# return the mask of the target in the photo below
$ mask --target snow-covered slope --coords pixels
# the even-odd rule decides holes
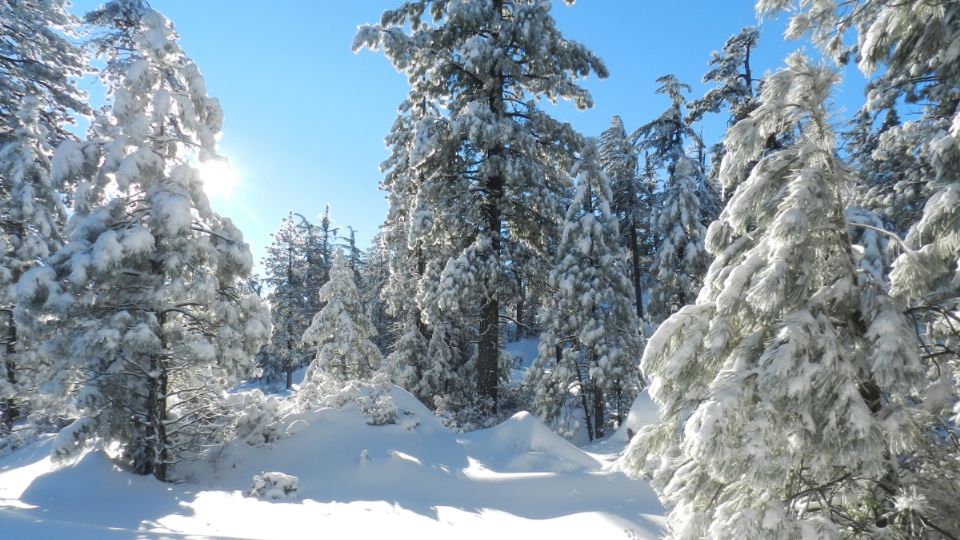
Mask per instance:
[[[612,469],[611,445],[624,444],[611,441],[597,455],[581,450],[554,434],[536,418],[524,412],[491,429],[464,434],[448,431],[412,396],[395,387],[391,395],[401,415],[396,425],[369,426],[355,406],[304,413],[290,426],[295,433],[270,445],[255,447],[239,442],[229,445],[215,463],[193,468],[190,482],[170,486],[117,469],[102,451],[90,452],[72,466],[54,469],[46,456],[50,441],[27,447],[0,460],[0,534],[3,538],[107,538],[200,536],[205,537],[274,538],[356,537],[361,538],[488,538],[493,534],[561,538],[656,538],[660,532],[662,508],[646,483],[629,479]],[[254,475],[274,470],[300,478],[297,498],[281,502],[244,497]]]

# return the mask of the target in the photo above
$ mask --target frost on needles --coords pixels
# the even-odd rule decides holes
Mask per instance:
[[[850,181],[848,169],[836,155],[825,102],[836,76],[831,70],[794,53],[785,68],[769,77],[762,88],[759,107],[728,132],[723,170],[736,171],[752,160],[758,160],[707,234],[707,248],[714,257],[698,299],[668,319],[651,339],[643,355],[642,368],[653,377],[651,394],[661,408],[665,420],[642,430],[629,449],[631,467],[651,473],[654,487],[674,506],[669,519],[672,537],[755,538],[840,537],[845,530],[872,528],[877,509],[892,508],[899,468],[891,456],[907,452],[916,444],[920,427],[908,397],[925,383],[925,373],[914,346],[913,330],[881,288],[872,288],[876,302],[861,302],[866,288],[857,278],[857,264],[847,228],[841,194]],[[795,129],[792,145],[765,154],[764,142],[772,135]]]

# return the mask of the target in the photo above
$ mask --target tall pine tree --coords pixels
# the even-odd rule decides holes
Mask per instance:
[[[836,154],[825,103],[836,74],[796,53],[762,88],[759,107],[727,133],[725,159],[742,163],[758,160],[708,233],[708,249],[715,256],[696,304],[686,306],[661,325],[644,352],[642,368],[653,376],[651,394],[661,409],[662,422],[642,430],[632,443],[627,460],[635,469],[652,468],[654,486],[673,507],[669,520],[671,536],[678,538],[742,538],[857,537],[883,525],[897,506],[894,496],[900,464],[892,457],[916,444],[917,427],[908,406],[911,394],[924,385],[924,372],[913,345],[913,330],[881,287],[859,280],[856,262],[858,250],[851,244],[841,195],[850,183],[849,173]],[[769,154],[766,139],[791,130],[795,143]]]
[[[382,49],[398,70],[406,74],[411,88],[406,103],[443,107],[443,112],[418,121],[413,153],[422,156],[441,154],[455,159],[443,160],[443,166],[412,175],[418,180],[417,201],[430,225],[422,230],[430,249],[452,251],[439,287],[454,283],[458,288],[442,290],[436,296],[441,303],[478,319],[477,336],[476,386],[478,396],[495,406],[498,395],[500,352],[500,283],[504,274],[503,241],[507,227],[525,241],[538,238],[543,221],[551,221],[556,199],[565,186],[553,183],[562,179],[551,171],[577,148],[578,138],[570,126],[553,120],[536,106],[539,98],[572,100],[580,109],[591,105],[589,94],[575,82],[593,71],[604,77],[607,72],[601,61],[582,46],[563,38],[549,12],[551,3],[535,1],[462,1],[440,0],[428,3],[411,1],[384,13],[380,24],[360,28],[354,46]]]
[[[659,198],[657,211],[650,216],[650,227],[656,247],[649,274],[651,282],[649,312],[651,322],[658,324],[681,307],[696,298],[706,261],[703,243],[705,231],[701,221],[701,199],[704,195],[705,181],[701,167],[685,153],[686,140],[699,140],[697,136],[686,123],[684,117],[685,99],[682,92],[690,90],[689,86],[680,82],[672,74],[657,79],[661,86],[656,90],[670,99],[671,105],[659,118],[639,128],[637,135],[643,142],[643,146],[652,151],[651,164],[655,169],[663,169],[666,175]]]
[[[319,298],[323,307],[315,316],[303,336],[304,343],[317,349],[316,355],[308,370],[305,381],[306,385],[316,384],[323,375],[332,377],[341,382],[368,379],[381,365],[381,354],[371,341],[376,331],[366,314],[361,301],[359,290],[353,280],[353,273],[346,258],[341,250],[337,249],[334,254],[329,280],[320,289]]]
[[[0,185],[0,437],[7,434],[24,407],[23,398],[36,394],[31,370],[20,374],[17,363],[32,361],[21,356],[30,354],[44,338],[41,325],[14,321],[16,298],[14,285],[28,268],[57,249],[62,243],[66,213],[62,194],[71,188],[51,181],[51,149],[70,136],[68,126],[74,114],[89,111],[73,80],[85,72],[86,62],[80,50],[66,35],[76,30],[78,22],[68,11],[68,2],[59,0],[44,1],[26,0],[21,2],[4,2],[0,7],[0,20],[4,29],[0,33]]]
[[[214,140],[223,119],[218,101],[208,97],[198,67],[181,51],[171,22],[139,0],[116,0],[87,15],[87,21],[103,30],[94,43],[106,62],[103,78],[109,83],[112,102],[96,118],[84,151],[68,144],[64,178],[79,180],[74,214],[69,225],[69,242],[41,266],[26,273],[19,283],[21,319],[32,320],[49,310],[61,316],[61,349],[43,359],[43,369],[63,382],[62,399],[75,398],[82,416],[61,432],[53,454],[63,457],[74,453],[93,437],[117,444],[134,472],[171,480],[171,465],[197,457],[207,445],[229,434],[222,404],[223,389],[248,374],[253,355],[269,332],[269,320],[256,295],[241,295],[240,287],[253,266],[250,250],[233,224],[211,211],[198,172],[189,160],[217,159]]]
[[[535,365],[528,379],[535,388],[534,408],[549,422],[564,435],[572,436],[580,422],[571,413],[584,418],[588,439],[603,437],[607,423],[619,424],[633,400],[641,383],[635,360],[642,351],[642,339],[638,330],[639,324],[630,301],[632,290],[624,252],[621,246],[617,219],[611,209],[612,190],[600,165],[595,142],[591,140],[585,147],[575,173],[578,177],[576,194],[568,209],[555,266],[549,279],[555,291],[540,317],[544,329]],[[573,392],[580,399],[579,410],[569,405],[574,399]]]

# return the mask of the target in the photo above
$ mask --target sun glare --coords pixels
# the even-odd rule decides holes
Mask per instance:
[[[227,160],[208,160],[197,165],[201,179],[204,185],[204,190],[208,197],[224,197],[232,194],[239,180],[237,173],[231,168]]]

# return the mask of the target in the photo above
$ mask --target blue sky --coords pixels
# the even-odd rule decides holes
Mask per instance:
[[[232,193],[212,197],[214,208],[240,226],[258,261],[281,219],[291,210],[315,218],[329,203],[336,224],[355,227],[361,245],[367,246],[387,210],[383,193],[378,190],[380,162],[388,155],[383,142],[407,89],[406,82],[379,52],[350,52],[356,26],[377,21],[384,10],[399,5],[400,0],[276,0],[268,3],[245,0],[152,0],[152,6],[173,21],[181,37],[181,45],[203,71],[209,94],[220,99],[226,116],[220,148],[240,178]],[[622,115],[629,131],[654,118],[668,105],[665,98],[654,93],[657,77],[671,72],[694,87],[694,98],[704,93],[700,80],[712,52],[743,26],[758,24],[750,0],[689,0],[683,3],[646,0],[578,0],[571,8],[555,0],[553,13],[566,37],[584,43],[604,60],[611,74],[607,80],[589,79],[585,84],[593,93],[596,107],[583,113],[562,102],[550,111],[588,135],[599,135],[614,114]],[[761,42],[754,58],[754,73],[776,69],[788,53],[804,45],[782,40],[783,20],[760,22]],[[856,72],[849,69],[837,95],[838,107],[857,108],[863,84]],[[705,120],[702,131],[709,145],[722,133],[724,118],[715,117]],[[75,9],[79,12],[100,4],[95,0],[77,0]]]

